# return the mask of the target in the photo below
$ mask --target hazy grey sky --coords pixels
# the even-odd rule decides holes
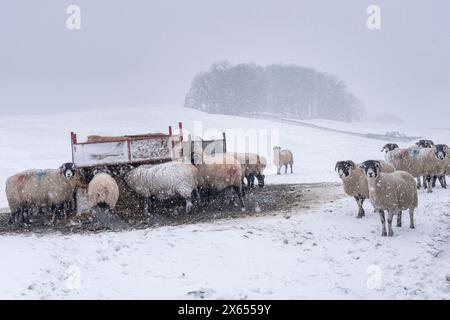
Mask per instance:
[[[346,81],[351,91],[360,97],[369,110],[388,111],[404,116],[420,119],[428,112],[435,112],[438,125],[445,125],[450,117],[450,0],[421,1],[361,0],[324,1],[312,0],[138,0],[115,1],[103,0],[1,0],[0,5],[0,115],[69,110],[81,108],[129,106],[145,104],[182,104],[192,78],[198,72],[207,69],[213,62],[226,59],[233,63],[254,62],[264,65],[274,63],[293,63],[314,68],[336,75]],[[381,6],[382,30],[372,32],[366,28],[367,8],[371,3]],[[66,27],[66,9],[71,3],[81,6],[81,31],[69,31]]]

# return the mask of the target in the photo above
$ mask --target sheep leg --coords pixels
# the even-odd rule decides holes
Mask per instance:
[[[445,189],[447,188],[447,186],[445,176],[439,176],[439,179],[438,177],[441,187]]]
[[[65,205],[64,203],[57,206],[57,212],[58,216],[60,219],[64,219],[65,217]]]
[[[288,164],[286,164],[285,167],[285,174],[287,174],[288,166]]]
[[[57,220],[59,215],[60,215],[60,210],[59,206],[56,206],[52,205],[52,209],[53,213],[52,215],[51,224],[53,225],[55,224]]]
[[[25,227],[27,227],[31,225],[30,215],[31,217],[33,210],[34,209],[29,208],[25,210],[24,209],[24,214],[23,218],[24,216],[23,222]]]
[[[30,225],[30,221],[29,217],[30,213],[30,209],[24,209],[22,210],[21,221],[23,226],[26,227],[29,225]]]
[[[379,210],[379,213],[382,225],[382,234],[380,235],[384,236],[387,236],[386,227],[385,215],[384,210]]]
[[[290,166],[291,174],[293,174],[293,165],[291,162]]]
[[[210,204],[211,202],[211,195],[212,189],[209,187],[206,188],[207,200],[207,204]]]
[[[151,196],[147,198],[145,202],[144,209],[144,215],[146,216],[150,216],[150,214],[153,204],[153,200]]]
[[[226,205],[225,201],[226,203],[226,194],[230,188],[231,187],[227,187],[227,188],[220,192],[220,200],[222,205],[224,206]],[[231,203],[231,200],[228,202]],[[220,208],[219,210],[221,210]]]
[[[67,215],[67,211],[64,203],[60,205],[61,218],[64,219],[66,219]]]
[[[72,211],[75,213],[77,213],[78,209],[77,204],[77,192],[74,192],[73,198],[72,201]]]
[[[198,203],[200,204],[201,203],[201,199],[200,192],[198,188],[195,188],[194,191],[196,195]]]
[[[388,236],[391,237],[392,237],[394,233],[393,234],[392,223],[393,219],[394,211],[390,210],[388,210]]]
[[[11,212],[10,217],[8,223],[9,225],[13,225],[15,223],[16,217],[17,212]]]
[[[421,189],[422,185],[421,181],[421,177],[420,176],[416,178],[417,180],[417,189]]]
[[[436,186],[436,182],[438,177],[437,176],[433,176],[432,179],[432,187],[435,188]]]
[[[432,178],[431,176],[427,176],[426,178],[427,182],[427,190],[428,188],[427,192],[429,193],[432,193]]]
[[[282,174],[280,173],[281,169],[281,166],[277,166],[277,175],[278,175]]]
[[[402,227],[402,211],[399,211],[397,215],[397,227]]]
[[[414,223],[414,209],[412,208],[413,209],[409,209],[410,221],[410,228],[413,229],[415,228]]]
[[[358,205],[359,209],[358,213],[357,218],[361,218],[366,215],[365,214],[364,207],[363,209],[364,198],[357,196],[355,196],[355,199]]]
[[[156,200],[155,196],[151,196],[150,198],[149,196],[148,202],[149,200],[148,207],[148,213],[146,214],[150,215],[153,211],[154,207],[155,209],[156,204]]]
[[[249,186],[250,188],[254,188],[255,177],[254,175],[250,175],[249,178],[250,179],[249,182]]]
[[[18,212],[18,216],[15,217],[15,222],[16,226],[21,227],[24,225],[25,217],[27,213],[27,209],[25,208],[21,208]]]
[[[21,209],[17,210],[19,211],[11,212],[10,220],[9,218],[9,224],[12,226],[16,227],[17,225],[17,215],[18,217],[21,213]]]
[[[241,210],[245,211],[245,207],[242,197],[242,188],[240,187],[235,186],[234,189],[238,197],[240,205],[241,205]]]
[[[186,214],[189,214],[192,209],[193,205],[191,199],[191,197],[187,197],[186,200]]]

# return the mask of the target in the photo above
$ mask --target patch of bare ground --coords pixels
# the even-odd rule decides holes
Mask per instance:
[[[194,202],[194,208],[189,215],[185,213],[184,204],[181,199],[168,202],[157,203],[149,217],[143,215],[144,200],[125,192],[127,201],[120,201],[115,214],[108,211],[97,213],[93,220],[91,213],[84,213],[80,215],[72,215],[65,219],[59,221],[55,224],[50,223],[52,217],[48,215],[36,215],[31,218],[31,225],[27,227],[8,225],[9,210],[5,209],[0,210],[0,233],[20,233],[29,232],[41,234],[57,231],[64,233],[79,232],[96,232],[108,230],[116,231],[179,225],[211,222],[221,219],[235,219],[252,216],[258,217],[282,215],[289,215],[305,213],[326,203],[333,202],[344,196],[342,189],[338,183],[311,183],[305,184],[268,185],[263,188],[255,188],[247,191],[244,201],[246,210],[242,211],[233,192],[226,193],[224,197],[217,195],[213,196],[208,204],[204,196],[200,202]]]

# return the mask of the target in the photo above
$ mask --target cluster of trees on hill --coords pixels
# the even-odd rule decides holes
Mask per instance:
[[[211,113],[238,115],[263,115],[272,114],[278,116],[302,119],[320,118],[344,121],[360,120],[366,112],[362,103],[353,93],[349,92],[344,82],[334,76],[317,71],[313,69],[291,65],[272,65],[264,67],[251,63],[244,63],[235,65],[225,62],[214,63],[207,72],[200,73],[193,79],[190,89],[185,98],[185,106]]]

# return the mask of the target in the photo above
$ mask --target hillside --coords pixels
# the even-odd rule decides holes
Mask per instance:
[[[0,234],[0,298],[13,299],[279,299],[449,299],[450,259],[449,243],[450,233],[450,191],[437,187],[432,195],[419,190],[419,205],[415,218],[416,230],[408,229],[408,217],[404,215],[402,228],[395,227],[393,238],[380,237],[380,217],[374,213],[369,202],[365,203],[366,217],[357,220],[355,199],[345,197],[340,187],[331,182],[338,181],[334,168],[335,162],[344,159],[364,160],[370,158],[382,158],[380,141],[308,127],[283,124],[273,121],[211,115],[185,108],[142,107],[104,112],[93,111],[67,114],[5,118],[0,119],[3,138],[0,142],[0,185],[11,173],[30,168],[56,167],[71,159],[69,134],[73,129],[83,140],[87,134],[115,135],[167,131],[167,125],[183,121],[187,129],[193,129],[194,121],[201,121],[205,129],[218,128],[217,135],[226,129],[253,129],[279,130],[279,145],[293,150],[295,158],[294,175],[275,176],[275,166],[268,167],[268,184],[296,184],[299,192],[294,206],[275,212],[258,212],[254,207],[251,215],[237,213],[222,219],[211,219],[201,222],[116,232],[62,234],[58,232],[17,234],[9,232]],[[415,129],[383,127],[379,124],[341,124],[316,120],[315,124],[343,129],[354,132],[399,130],[415,135]],[[439,141],[450,141],[449,131],[421,129],[420,133]],[[238,147],[233,141],[236,136],[228,135],[230,151]],[[5,195],[0,192],[0,208],[7,205]],[[263,154],[270,157],[270,147]],[[306,184],[321,181],[325,184]]]
[[[0,141],[1,164],[0,169],[0,186],[4,186],[7,177],[22,170],[33,168],[55,168],[65,162],[71,161],[70,140],[70,132],[74,130],[83,141],[90,134],[118,135],[127,134],[137,134],[151,132],[167,132],[168,125],[176,126],[178,121],[182,121],[187,131],[193,131],[195,125],[201,122],[204,138],[219,136],[227,129],[236,130],[274,130],[279,133],[273,136],[276,141],[278,134],[279,145],[293,151],[295,158],[294,175],[277,177],[272,175],[277,172],[273,165],[268,168],[268,183],[288,183],[338,181],[334,169],[335,161],[349,159],[361,161],[371,158],[382,158],[382,141],[350,136],[313,128],[291,125],[272,121],[220,115],[213,115],[182,107],[147,106],[112,110],[87,111],[61,114],[0,118],[0,126],[3,137]],[[362,125],[369,133],[372,126],[380,131],[380,124],[339,123],[322,120],[313,123],[331,127],[339,124],[351,131],[353,125],[359,133]],[[246,141],[238,131],[228,136],[228,149],[233,151],[242,149],[241,141]],[[440,130],[424,131],[421,127],[421,134],[429,134],[431,138],[441,138],[441,140],[450,141],[450,131]],[[252,150],[272,159],[271,149],[275,141],[266,143],[261,140],[261,150]],[[0,192],[0,207],[6,206],[5,194]],[[385,127],[384,132],[392,129],[391,125]],[[415,131],[409,129],[407,132],[414,136]]]

